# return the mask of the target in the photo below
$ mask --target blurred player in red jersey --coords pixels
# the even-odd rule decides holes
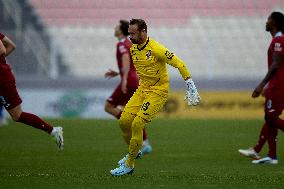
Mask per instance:
[[[122,113],[123,108],[127,103],[137,89],[139,85],[139,79],[135,69],[130,55],[130,48],[132,45],[131,41],[128,38],[129,33],[128,32],[129,22],[125,20],[120,20],[118,25],[115,28],[115,32],[114,34],[118,41],[116,49],[116,56],[119,72],[109,69],[109,71],[105,73],[105,77],[109,79],[116,76],[120,75],[121,81],[112,94],[107,100],[105,104],[105,111],[110,114],[119,119]],[[144,154],[152,152],[152,148],[148,140],[146,132],[144,128],[143,135],[143,144],[141,150]],[[128,143],[130,141],[125,141]]]
[[[45,122],[40,118],[36,115],[25,112],[22,111],[21,105],[22,101],[18,93],[16,86],[15,78],[10,67],[6,62],[6,57],[15,50],[16,47],[13,41],[6,36],[0,32],[0,105],[5,107],[8,112],[14,121],[23,123],[31,126],[35,128],[40,129],[50,134],[56,139],[56,143],[59,149],[63,149],[63,131],[62,127],[54,127]]]
[[[262,128],[259,138],[258,142],[254,148],[244,149],[240,149],[239,151],[242,155],[254,158],[252,163],[257,164],[264,163],[273,164],[277,164],[278,162],[276,155],[277,129],[284,131],[284,120],[279,118],[284,108],[284,34],[284,15],[279,12],[272,12],[267,21],[266,26],[266,31],[271,33],[273,38],[268,50],[268,71],[265,77],[255,89],[252,94],[252,97],[255,98],[259,97],[262,92],[265,97],[265,122]],[[258,155],[267,139],[269,150],[267,157],[262,158]]]

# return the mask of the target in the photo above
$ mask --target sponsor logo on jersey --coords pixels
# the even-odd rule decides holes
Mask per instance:
[[[266,107],[269,109],[273,108],[272,107],[272,100],[270,98],[267,102]]]
[[[150,59],[152,54],[151,50],[148,50],[146,53],[146,59]]]
[[[125,46],[121,45],[120,47],[119,45],[119,49],[120,53],[124,53],[128,51],[127,50]]]
[[[274,51],[281,52],[282,50],[282,48],[281,43],[275,43],[274,50]]]

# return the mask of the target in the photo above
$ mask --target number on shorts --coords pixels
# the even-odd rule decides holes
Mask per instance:
[[[146,102],[142,105],[141,109],[145,111],[149,108],[150,104],[150,102]]]

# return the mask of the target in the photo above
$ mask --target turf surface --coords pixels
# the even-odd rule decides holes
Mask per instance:
[[[48,120],[54,124],[64,126],[65,146],[64,152],[58,152],[54,143],[49,136],[42,132],[19,123],[11,123],[7,126],[0,128],[0,189],[9,188],[33,189],[50,188],[64,189],[79,188],[86,189],[90,188],[107,189],[113,188],[117,189],[140,188],[148,189],[153,188],[189,188],[193,189],[198,188],[250,189],[263,188],[284,188],[284,155],[283,134],[279,133],[278,153],[279,165],[252,165],[249,159],[240,156],[237,151],[240,148],[247,148],[256,142],[262,121],[258,120],[245,121],[233,120],[168,120],[162,119],[154,121],[147,126],[149,137],[153,147],[153,153],[144,156],[142,160],[137,160],[134,174],[132,176],[114,177],[109,174],[109,170],[115,167],[118,160],[127,152],[127,148],[123,141],[115,120],[90,120],[71,119],[67,120]],[[263,156],[267,150],[266,145],[262,154]]]

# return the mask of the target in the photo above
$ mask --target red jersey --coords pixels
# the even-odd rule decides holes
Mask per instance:
[[[19,105],[22,101],[18,93],[16,86],[15,78],[9,65],[7,64],[6,63],[5,55],[1,55],[0,58],[0,102],[1,100],[0,104],[1,104],[8,110],[9,110]],[[0,40],[3,40],[4,36],[5,37],[1,32],[0,34]]]
[[[128,74],[127,83],[127,87],[132,88],[137,88],[139,84],[139,79],[133,64],[132,59],[130,53],[130,49],[132,45],[131,41],[127,38],[124,39],[117,43],[117,50],[116,54],[118,67],[119,69],[120,75],[122,78],[122,55],[126,53],[129,55],[130,59],[130,69]]]
[[[282,33],[277,33],[275,37],[273,38],[268,50],[268,68],[272,65],[273,61],[273,54],[275,53],[280,54],[281,57],[282,55],[282,63],[281,61],[280,66],[277,70],[275,74],[270,80],[268,85],[268,89],[280,89],[284,91],[284,35],[280,34]]]

